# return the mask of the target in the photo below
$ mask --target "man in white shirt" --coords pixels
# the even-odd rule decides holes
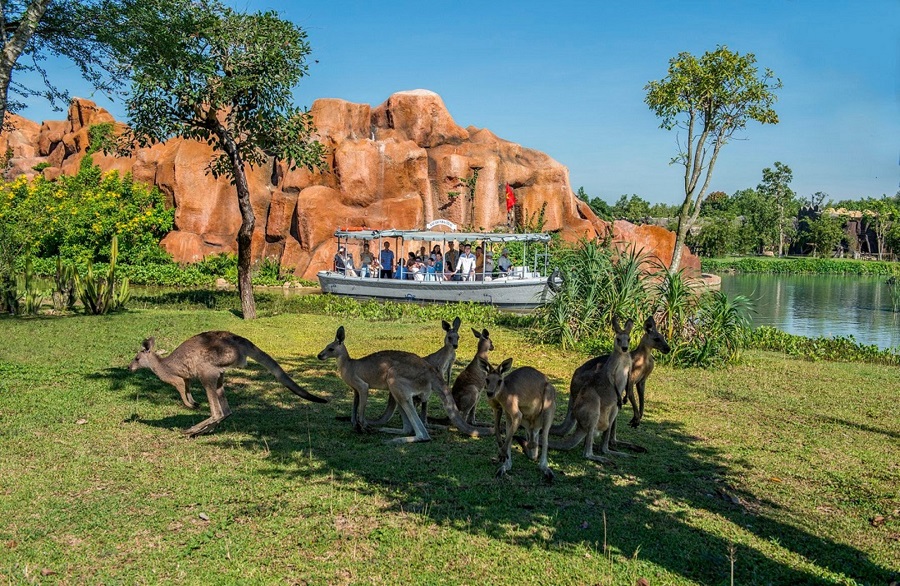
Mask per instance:
[[[464,244],[463,251],[458,258],[454,275],[454,280],[473,280],[474,274],[474,269],[476,261],[476,257],[471,251],[471,244]]]
[[[498,258],[497,266],[499,270],[501,276],[506,276],[509,272],[512,265],[511,261],[508,257],[508,250],[504,248],[499,259]]]

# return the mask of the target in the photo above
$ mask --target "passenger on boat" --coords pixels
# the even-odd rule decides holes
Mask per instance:
[[[368,242],[363,242],[362,251],[360,255],[360,275],[363,277],[370,277],[370,267],[374,261],[374,255],[370,252]]]
[[[394,252],[390,250],[390,242],[384,242],[383,249],[380,253],[379,259],[381,268],[380,271],[380,277],[388,279],[392,278],[392,276],[394,269]]]
[[[501,255],[497,262],[497,266],[499,269],[499,276],[506,276],[509,274],[512,264],[512,263],[508,256],[508,249],[502,248]]]
[[[436,276],[436,280],[444,280],[445,276],[445,267],[443,259],[441,252],[437,252],[434,262],[434,267]]]
[[[438,256],[441,255],[441,250],[440,245],[435,244],[432,249],[431,253],[429,257],[432,261],[436,261]]]
[[[340,273],[353,277],[357,276],[354,266],[352,255],[347,252],[345,246],[340,246],[334,260],[335,264],[335,270]]]
[[[472,280],[476,261],[476,257],[471,251],[471,245],[467,243],[463,247],[463,253],[459,256],[453,276],[453,280]]]
[[[474,279],[478,281],[484,280],[484,252],[482,246],[476,246],[475,258],[476,258],[474,269]]]
[[[493,276],[494,268],[493,253],[489,251],[486,254],[484,264],[484,274],[486,280],[490,280]]]
[[[459,252],[454,248],[455,244],[453,240],[448,243],[448,249],[444,257],[444,262],[448,272],[453,270],[456,266],[459,256]]]

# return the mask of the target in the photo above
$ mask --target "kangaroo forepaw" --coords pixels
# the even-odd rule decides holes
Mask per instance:
[[[636,428],[640,425],[641,418],[636,415],[631,419],[631,420],[629,424],[632,428]]]
[[[555,473],[549,468],[547,468],[542,471],[543,473],[543,479],[547,484],[552,484],[555,478]]]

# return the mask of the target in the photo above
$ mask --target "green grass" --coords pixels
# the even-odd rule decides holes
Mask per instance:
[[[731,554],[737,584],[888,584],[900,571],[900,416],[895,403],[900,387],[897,368],[864,364],[811,363],[768,352],[747,351],[742,365],[718,371],[658,367],[649,383],[646,415],[639,429],[622,428],[619,437],[645,445],[650,450],[608,469],[583,460],[578,452],[551,452],[551,466],[559,473],[554,485],[542,485],[538,468],[517,450],[509,478],[494,479],[495,440],[467,438],[450,431],[435,431],[432,443],[386,446],[386,434],[358,435],[335,416],[349,414],[351,399],[333,364],[315,359],[341,323],[347,327],[347,344],[353,357],[387,347],[427,353],[441,344],[440,323],[402,316],[390,323],[287,312],[246,323],[225,310],[178,311],[153,308],[100,317],[0,319],[0,583],[479,584],[633,584],[642,576],[652,584],[728,584]],[[204,399],[199,413],[182,408],[173,390],[146,371],[131,374],[126,368],[145,336],[154,335],[159,348],[169,350],[191,335],[207,329],[228,329],[250,338],[280,361],[299,383],[333,401],[325,405],[301,402],[258,366],[230,371],[225,383],[234,414],[212,435],[188,441],[178,432],[208,415]],[[509,356],[547,372],[560,389],[562,411],[570,374],[586,357],[535,344],[516,330],[491,325],[496,361]],[[474,352],[475,337],[462,335],[457,371]],[[375,391],[373,414],[384,404],[385,392]],[[490,418],[482,403],[478,420]]]

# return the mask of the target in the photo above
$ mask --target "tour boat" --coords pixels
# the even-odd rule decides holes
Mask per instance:
[[[525,310],[533,309],[548,302],[562,283],[558,271],[550,272],[548,248],[550,236],[544,233],[483,233],[432,230],[437,226],[456,228],[450,221],[438,220],[426,225],[426,230],[404,230],[338,229],[334,234],[336,240],[335,257],[343,246],[352,258],[352,271],[336,263],[331,270],[320,271],[317,275],[323,292],[357,298],[428,303],[471,302],[490,304],[506,309]],[[477,246],[482,246],[484,255],[493,254],[494,270],[449,276],[453,269],[444,270],[444,274],[408,270],[402,272],[402,278],[395,278],[398,260],[407,259],[409,250],[418,251],[424,246],[428,255],[438,245],[442,254],[447,252],[451,241],[460,253],[466,244],[471,245],[473,254]],[[378,261],[385,242],[394,254],[394,273],[391,278],[382,278],[378,262],[367,271],[360,266],[363,244],[367,244],[374,259]],[[508,257],[514,261],[507,271],[498,270],[499,259],[504,249],[508,249]]]

